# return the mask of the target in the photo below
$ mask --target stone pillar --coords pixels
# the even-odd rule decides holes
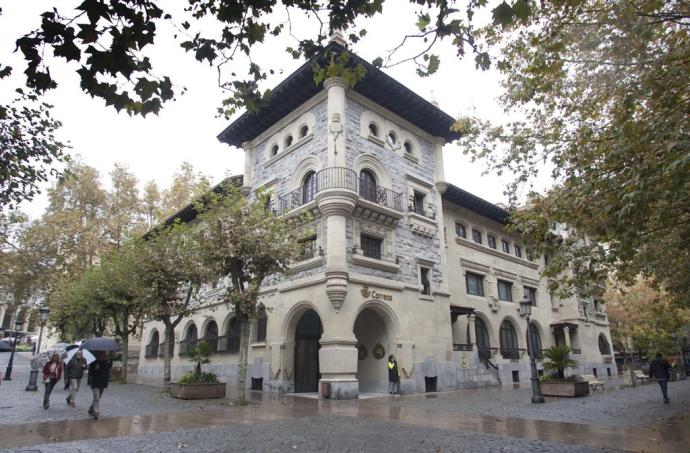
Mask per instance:
[[[472,314],[471,313],[468,317],[468,327],[469,331],[470,341],[472,345],[472,349],[473,351],[477,351],[476,336],[475,323],[476,315]]]
[[[353,399],[359,397],[359,385],[356,377],[358,361],[358,351],[356,348],[356,338],[352,337],[322,337],[320,341],[321,347],[319,351],[319,370],[321,374],[320,383],[326,383],[330,384],[330,390],[329,397],[332,399]]]
[[[243,184],[241,189],[243,193],[247,194],[251,191],[253,175],[253,148],[250,142],[241,143],[245,153],[244,167],[243,178]]]
[[[316,199],[321,213],[325,220],[327,229],[326,260],[326,292],[335,310],[339,312],[347,294],[348,273],[346,232],[347,220],[354,209],[357,196],[354,187],[321,187]],[[347,170],[331,168],[335,167],[345,167],[345,140],[343,122],[345,115],[345,83],[342,78],[336,77],[325,81],[324,86],[327,90],[328,96],[327,104],[328,110],[328,167],[322,171],[335,173],[326,176],[336,181],[342,182],[347,179],[339,173]]]
[[[571,348],[570,328],[566,326],[564,328],[563,326],[563,331],[565,339],[565,343],[567,347]]]
[[[434,181],[435,185],[434,196],[437,201],[437,222],[440,252],[440,261],[439,266],[442,277],[440,288],[442,292],[449,292],[449,287],[447,271],[446,235],[442,199],[442,194],[447,188],[447,184],[443,184],[445,178],[444,171],[443,152],[442,148],[445,141],[442,139],[436,139],[433,144],[434,158],[434,169],[435,167]]]

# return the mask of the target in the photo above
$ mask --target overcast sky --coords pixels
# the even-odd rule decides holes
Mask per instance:
[[[211,176],[214,183],[229,175],[243,172],[243,151],[218,142],[216,136],[230,121],[215,118],[215,112],[225,94],[218,87],[216,69],[195,60],[191,54],[186,54],[171,37],[172,27],[161,27],[156,40],[156,46],[147,52],[159,74],[169,74],[176,85],[186,87],[188,91],[176,101],[166,104],[159,116],[132,117],[105,106],[101,99],[92,99],[80,90],[74,64],[65,64],[61,59],[51,64],[51,73],[60,85],[49,93],[48,100],[55,106],[54,115],[64,124],[59,136],[72,144],[71,154],[80,155],[84,162],[98,169],[106,186],[109,172],[115,162],[125,163],[142,184],[154,178],[161,188],[167,187],[171,176],[184,160],[188,160],[198,170]],[[475,69],[472,56],[459,60],[447,43],[439,48],[442,61],[439,72],[430,78],[418,78],[413,64],[405,64],[386,70],[388,74],[425,98],[437,101],[441,109],[453,116],[474,111],[485,117],[497,118],[502,116],[495,99],[500,93],[497,74],[492,71],[485,72]],[[40,24],[40,13],[50,9],[54,3],[61,5],[61,12],[70,12],[64,5],[80,2],[14,1],[0,1],[3,11],[0,21],[0,62],[14,67],[13,78],[0,82],[0,101],[5,102],[12,96],[12,91],[24,81],[21,77],[25,65],[19,53],[14,53],[14,40]],[[352,50],[369,61],[384,55],[397,44],[405,33],[413,32],[414,10],[407,2],[389,0],[384,5],[384,16],[358,24],[369,32]],[[444,147],[446,180],[492,202],[505,202],[503,191],[505,181],[495,176],[482,176],[483,164],[471,164],[456,145],[448,144]],[[296,41],[287,35],[264,45],[257,61],[278,70],[263,88],[273,87],[303,63],[288,56],[284,49]],[[319,25],[316,20],[292,14],[293,34],[304,38]],[[22,207],[33,217],[39,216],[46,204],[45,196],[39,196],[35,201]],[[275,13],[276,20],[288,20],[283,8]],[[163,5],[175,4],[179,7],[185,2],[166,0]],[[239,73],[245,72],[240,61],[235,69]]]

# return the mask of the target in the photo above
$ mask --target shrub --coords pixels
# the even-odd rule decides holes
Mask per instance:
[[[179,379],[178,379],[177,383],[182,384],[187,384],[210,383],[219,383],[216,373],[206,372],[202,372],[198,374],[192,371],[186,373]]]
[[[551,372],[556,372],[556,377],[562,380],[565,379],[564,373],[565,369],[577,366],[577,362],[571,359],[569,355],[571,350],[568,346],[562,345],[564,346],[552,346],[544,351],[544,358],[549,360],[543,363],[544,369]]]

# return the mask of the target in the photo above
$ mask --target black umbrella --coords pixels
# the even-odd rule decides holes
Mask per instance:
[[[7,342],[3,341],[0,341],[0,352],[8,352],[12,350],[12,346]]]
[[[117,351],[121,349],[121,345],[114,340],[115,339],[104,337],[94,337],[82,343],[81,347],[88,350],[93,351]]]

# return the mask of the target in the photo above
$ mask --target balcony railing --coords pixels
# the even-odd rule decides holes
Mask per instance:
[[[331,189],[346,189],[358,193],[360,197],[370,202],[401,212],[403,211],[402,194],[366,181],[359,179],[353,170],[343,167],[330,167],[320,170],[314,177],[310,183],[283,195],[279,196],[273,204],[272,209],[278,214],[289,212],[314,200],[317,193]]]
[[[158,356],[159,358],[163,358],[164,357],[165,349],[165,343],[163,342],[164,343],[160,343],[158,349]],[[171,357],[174,353],[174,345],[171,352]]]
[[[219,342],[217,337],[215,338],[204,338],[200,340],[199,339],[199,343],[203,343],[207,344],[209,348],[209,352],[212,354],[218,352],[218,346]]]
[[[185,356],[191,354],[192,350],[196,347],[198,340],[194,339],[195,340],[184,340],[180,341],[179,345],[179,355],[181,356]]]
[[[490,359],[491,355],[491,348],[483,347],[478,347],[478,357],[483,360],[487,360]]]
[[[500,348],[500,352],[503,358],[508,359],[519,359],[520,354],[520,350],[516,348]]]
[[[217,338],[217,347],[216,352],[220,354],[226,354],[235,353],[239,352],[240,340],[239,336],[232,336],[230,337],[226,336],[222,336]]]
[[[157,358],[159,349],[159,344],[150,344],[145,346],[145,357],[146,359]]]
[[[472,351],[473,347],[473,345],[471,344],[453,344],[453,351]]]

